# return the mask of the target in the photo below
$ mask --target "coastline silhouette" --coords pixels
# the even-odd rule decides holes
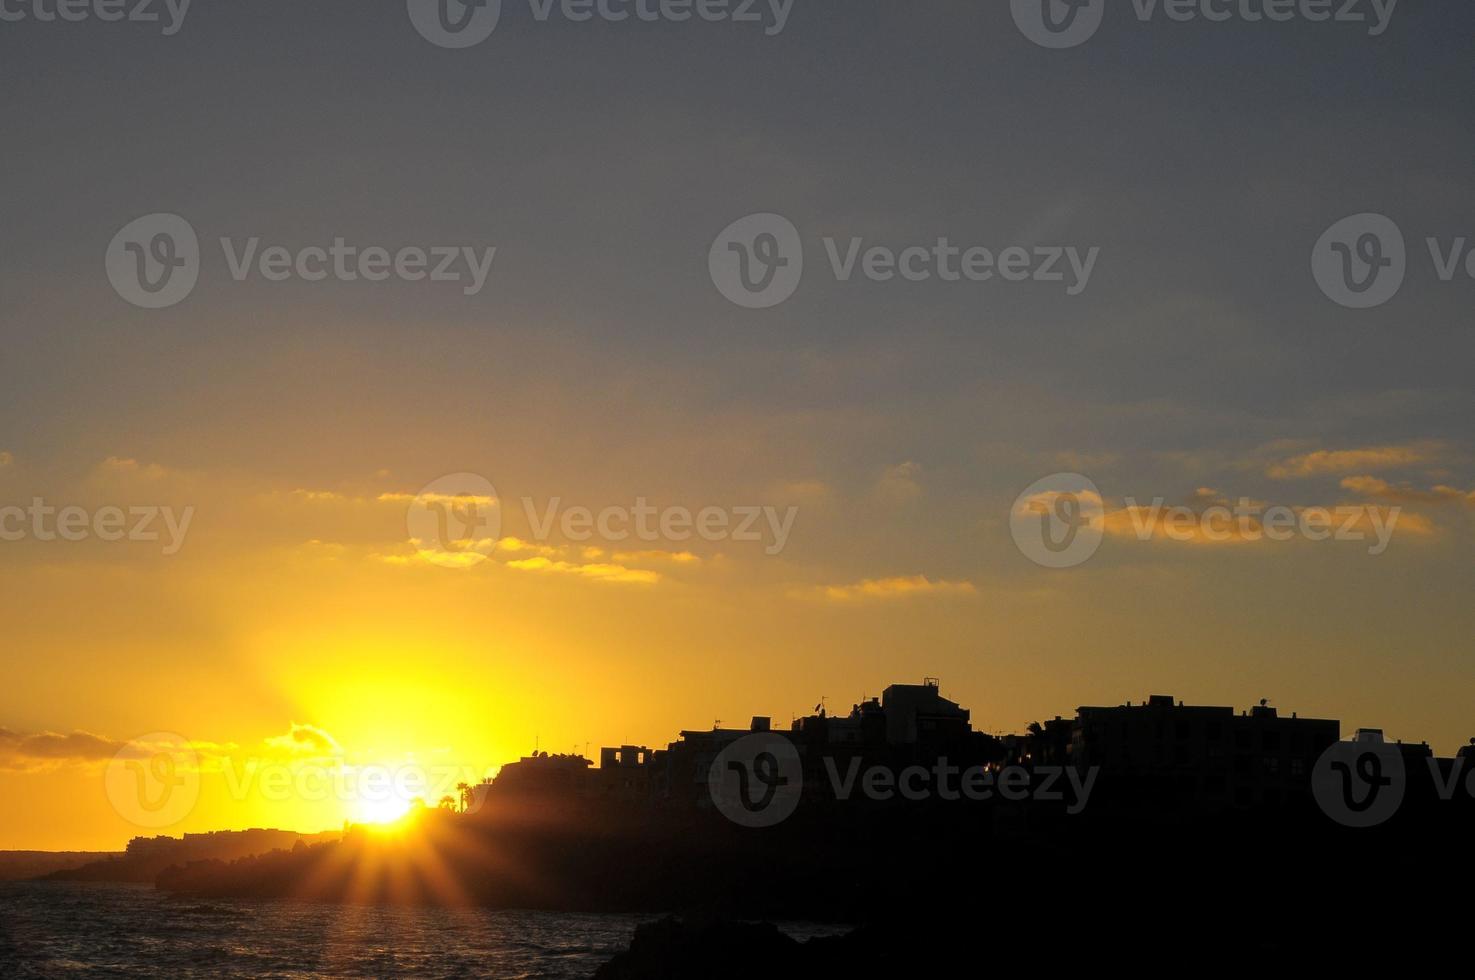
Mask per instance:
[[[730,964],[769,962],[923,962],[902,938],[920,931],[966,936],[970,916],[1039,916],[1060,905],[1063,884],[1108,883],[1117,900],[1098,904],[1072,930],[1112,949],[1127,941],[1143,901],[1172,929],[1154,928],[1155,944],[1203,943],[1241,903],[1315,919],[1350,893],[1407,886],[1407,872],[1462,841],[1475,807],[1467,785],[1469,752],[1438,760],[1426,745],[1390,743],[1368,730],[1342,742],[1339,721],[1286,715],[1265,702],[1242,711],[1154,697],[1037,722],[1018,735],[995,736],[973,730],[969,710],[946,698],[931,678],[918,685],[898,684],[836,716],[822,706],[780,732],[762,715],[743,728],[686,730],[663,750],[629,745],[602,749],[599,766],[579,754],[534,753],[431,807],[418,807],[394,828],[363,826],[313,838],[273,831],[135,839],[123,856],[50,875],[55,881],[151,881],[165,893],[188,899],[238,899],[680,915],[639,932],[630,951],[601,976],[627,976],[719,950]],[[800,943],[742,921],[823,920],[855,926],[849,937]],[[1250,947],[1283,950],[1300,944],[1296,934],[1247,937]],[[1399,805],[1375,824],[1359,823],[1395,785]],[[725,798],[723,768],[738,775],[738,800]],[[1267,888],[1269,880],[1294,880],[1295,890]],[[774,807],[783,819],[755,820]]]

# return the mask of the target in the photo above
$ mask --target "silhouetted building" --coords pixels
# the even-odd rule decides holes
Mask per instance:
[[[1283,717],[1265,703],[1238,715],[1229,707],[1186,706],[1170,697],[1158,695],[1141,704],[1079,708],[1069,751],[1072,765],[1101,768],[1103,790],[1110,790],[1111,797],[1169,808],[1187,806],[1203,810],[1270,805],[1310,799],[1310,775],[1319,756],[1341,737],[1339,721]]]
[[[254,828],[240,831],[218,831],[203,833],[185,833],[179,838],[167,836],[135,837],[128,842],[125,851],[126,858],[147,860],[162,859],[177,862],[208,860],[228,861],[274,850],[289,850],[300,842],[311,844],[337,840],[342,836],[337,832],[307,834],[271,829]]]
[[[1042,724],[1033,723],[1024,735],[1004,735],[1001,740],[1004,752],[1002,764],[1029,767],[1051,766],[1062,767],[1071,763],[1071,746],[1075,724],[1075,719],[1066,719],[1058,716]]]
[[[663,797],[678,804],[693,804],[704,809],[711,804],[707,780],[711,765],[722,750],[737,740],[751,734],[769,732],[771,728],[770,718],[763,716],[753,716],[748,729],[734,729],[715,727],[708,731],[681,731],[679,740],[670,744],[662,759],[663,764],[653,783]]]
[[[882,692],[881,707],[885,714],[887,742],[891,744],[926,744],[959,738],[970,732],[970,711],[940,696],[938,679],[928,678],[920,685],[891,685]]]
[[[580,755],[564,754],[550,755],[544,751],[503,766],[492,783],[493,791],[552,796],[577,795],[587,790],[585,778],[592,761]]]
[[[649,800],[656,793],[656,758],[659,754],[646,747],[625,745],[618,747],[606,747],[601,749],[600,767],[590,772],[591,789],[594,795],[606,799],[631,800]]]

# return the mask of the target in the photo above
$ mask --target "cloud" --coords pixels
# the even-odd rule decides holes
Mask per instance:
[[[153,480],[161,479],[168,475],[168,470],[161,465],[150,463],[146,464],[132,458],[123,458],[111,456],[101,462],[96,468],[98,473],[102,475],[122,475],[138,477]]]
[[[1116,538],[1166,541],[1200,545],[1239,544],[1265,540],[1261,523],[1257,516],[1220,515],[1205,517],[1204,510],[1143,505],[1131,505],[1106,512],[1102,521],[1105,533]],[[1212,506],[1223,506],[1216,500]]]
[[[843,602],[862,600],[884,600],[929,595],[975,595],[977,590],[973,583],[966,581],[929,580],[924,574],[907,577],[896,577],[881,579],[867,579],[853,584],[824,586],[819,593],[828,600]]]
[[[1300,533],[1290,529],[1280,517],[1267,527],[1264,519],[1270,508],[1262,502],[1245,499],[1237,504],[1204,488],[1195,495],[1195,506],[1171,506],[1159,503],[1148,505],[1133,504],[1105,512],[1102,520],[1105,533],[1116,538],[1207,546],[1270,543]],[[1279,509],[1291,514],[1296,527],[1326,528],[1339,535],[1377,536],[1380,530],[1426,537],[1435,534],[1436,526],[1424,516],[1395,507],[1362,505],[1290,506]]]
[[[505,567],[520,571],[567,575],[609,582],[655,585],[665,577],[657,571],[627,567],[632,564],[661,562],[682,565],[699,564],[704,559],[688,551],[647,550],[611,553],[602,547],[590,546],[579,548],[541,544],[510,536],[509,537],[456,541],[454,551],[425,546],[425,542],[411,539],[416,552],[410,555],[377,553],[369,556],[372,560],[393,565],[408,566],[426,563],[475,565],[490,557],[501,560]],[[570,560],[571,555],[582,558],[582,562]]]
[[[375,551],[366,556],[369,561],[399,567],[419,567],[427,565],[470,568],[483,563],[500,547],[505,543],[505,539],[487,538],[461,538],[446,543],[410,538],[408,543],[412,550],[408,553]]]
[[[444,544],[434,541],[427,541],[417,538],[410,538],[409,542],[415,549],[418,557],[440,563],[450,562],[457,563],[477,564],[491,554],[499,545],[499,539],[491,537],[484,538],[462,538],[454,539]]]
[[[645,550],[630,552],[616,552],[613,556],[614,561],[620,562],[661,561],[682,564],[700,563],[702,558],[688,551]],[[596,552],[600,549],[588,549]]]
[[[343,494],[333,491],[301,489],[292,490],[292,496],[299,500],[311,503],[331,503],[344,502],[350,499]]]
[[[1412,445],[1371,447],[1341,450],[1320,450],[1291,457],[1271,463],[1265,471],[1272,479],[1296,479],[1322,475],[1377,471],[1416,465],[1430,461],[1436,450],[1432,444],[1425,443]]]
[[[1104,500],[1098,493],[1084,489],[1066,492],[1054,490],[1043,490],[1019,499],[1014,509],[1015,516],[1027,516],[1040,513],[1042,509],[1053,510],[1057,500],[1064,497],[1085,505],[1082,509],[1088,512],[1100,510],[1105,506]]]
[[[186,741],[174,736],[156,743],[140,739],[123,741],[81,730],[75,730],[67,734],[45,731],[33,734],[24,734],[0,726],[0,770],[31,771],[69,767],[99,766],[118,756],[146,759],[158,752],[178,753],[185,746],[201,756],[218,757],[237,748],[234,744]]]
[[[508,536],[498,539],[497,549],[506,554],[532,554],[547,557],[555,557],[561,553],[561,549],[552,546],[534,543],[512,536]],[[586,549],[586,551],[596,551],[599,549]],[[601,553],[592,557],[602,557]]]
[[[288,733],[267,738],[265,742],[268,747],[293,753],[316,756],[334,756],[341,755],[342,751],[335,738],[326,731],[315,726],[293,722]]]
[[[658,573],[650,570],[632,569],[618,564],[604,563],[580,564],[540,556],[532,558],[515,560],[506,563],[506,567],[521,571],[537,572],[578,576],[606,582],[652,585],[661,581],[663,577]]]
[[[1345,489],[1362,496],[1395,502],[1414,503],[1461,503],[1475,507],[1475,491],[1468,491],[1445,485],[1438,485],[1426,490],[1416,488],[1406,483],[1394,485],[1382,479],[1367,475],[1344,478],[1340,485]]]
[[[31,769],[66,764],[105,762],[124,748],[126,744],[84,731],[75,731],[69,734],[48,732],[26,735],[0,727],[0,769]]]
[[[387,503],[418,503],[422,505],[447,504],[474,504],[492,507],[499,506],[499,499],[493,496],[472,494],[446,494],[433,492],[414,494],[399,492],[388,492],[379,494],[377,501]]]

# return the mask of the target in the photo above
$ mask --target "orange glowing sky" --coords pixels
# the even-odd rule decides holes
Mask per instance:
[[[984,730],[1009,731],[1084,703],[1116,702],[1157,692],[1242,707],[1268,695],[1287,710],[1379,726],[1450,749],[1466,739],[1463,696],[1449,680],[1461,617],[1430,612],[1455,601],[1456,580],[1430,575],[1466,548],[1469,512],[1463,503],[1423,504],[1434,531],[1399,538],[1376,559],[1343,542],[1244,543],[1224,547],[1108,535],[1098,556],[1083,567],[1051,572],[1028,563],[1008,540],[1008,498],[949,499],[951,474],[899,463],[848,485],[811,470],[710,474],[707,498],[692,484],[675,500],[773,501],[800,507],[789,546],[771,557],[758,544],[687,542],[660,547],[528,539],[518,492],[547,502],[536,482],[502,481],[503,545],[474,568],[445,568],[423,559],[407,538],[404,496],[439,474],[405,464],[378,467],[353,480],[282,479],[114,456],[66,480],[15,455],[0,476],[7,497],[25,487],[76,503],[152,501],[197,507],[185,546],[168,558],[152,543],[17,542],[0,574],[10,682],[0,694],[0,790],[29,804],[0,813],[0,845],[16,848],[115,847],[140,830],[114,810],[103,791],[102,766],[123,741],[154,732],[176,733],[200,752],[200,800],[168,833],[263,825],[311,831],[397,815],[409,795],[363,797],[345,773],[412,770],[442,781],[411,794],[437,798],[534,748],[569,751],[627,742],[663,745],[683,729],[770,713],[783,725],[824,697],[840,709],[889,683],[938,674]],[[1272,446],[1233,464],[1242,482],[1311,500],[1313,484],[1266,475],[1307,455]],[[564,499],[599,506],[633,500],[655,479],[609,472],[602,481],[574,482]],[[646,570],[649,576],[584,575],[590,566]],[[1330,463],[1332,486],[1368,459]],[[460,463],[492,470],[490,455]]]
[[[668,743],[683,729],[789,717],[934,675],[986,732],[1158,693],[1243,709],[1258,701],[1455,750],[1474,735],[1475,351],[1468,279],[1437,280],[1422,240],[1470,235],[1475,207],[1468,48],[1450,10],[1407,11],[1378,39],[1333,25],[1121,23],[1078,51],[1045,51],[1019,35],[1004,3],[799,5],[781,37],[702,24],[533,24],[522,7],[477,51],[443,51],[417,35],[399,4],[294,4],[289,26],[247,4],[202,4],[178,38],[111,24],[7,25],[0,38],[8,167],[0,207],[0,504],[194,508],[177,555],[152,542],[0,540],[0,848],[119,848],[134,834],[268,826],[312,831],[393,813],[405,803],[300,789],[304,775],[429,768],[478,778],[532,750]],[[899,248],[934,244],[1101,248],[1089,290],[1075,297],[1050,282],[843,281],[829,270],[822,238]],[[357,245],[497,248],[483,291],[429,281],[236,281],[217,244],[222,237],[300,250],[342,237]],[[1287,507],[1404,507],[1404,519],[1385,554],[1344,542],[1175,539],[1128,501],[1195,506],[1245,497]],[[737,540],[581,541],[530,526],[549,507],[797,508],[784,548]],[[1369,208],[1395,216],[1409,238],[1409,282],[1385,307],[1348,311],[1319,291],[1308,257],[1329,224]],[[117,230],[153,211],[187,216],[210,255],[193,294],[167,310],[131,307],[109,284],[104,259]],[[808,265],[793,298],[768,310],[741,309],[713,287],[708,252],[721,229],[759,210],[784,214],[804,236]],[[1016,498],[1042,476],[1085,473],[1100,487],[1105,542],[1084,566],[1050,571],[1021,555],[1008,526]],[[433,480],[478,473],[496,486],[503,539],[485,562],[442,568],[410,541],[407,503]],[[199,801],[167,828],[140,828],[108,801],[106,763],[132,739],[171,732],[198,753]],[[1389,96],[1387,65],[1415,65]]]

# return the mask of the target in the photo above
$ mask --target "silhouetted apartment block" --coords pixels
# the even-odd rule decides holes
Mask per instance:
[[[554,796],[576,794],[586,790],[588,770],[593,761],[578,755],[550,754],[542,752],[503,766],[492,783],[495,792],[513,792],[521,794]]]
[[[1238,715],[1230,707],[1186,706],[1168,696],[1153,696],[1143,703],[1109,707],[1080,707],[1072,730],[1070,754],[1072,765],[1101,768],[1102,788],[1116,801],[1205,810],[1279,804],[1309,799],[1312,768],[1322,753],[1340,738],[1340,721],[1284,717],[1265,703]]]
[[[1391,747],[1401,759],[1404,789],[1402,809],[1409,810],[1459,800],[1462,806],[1471,802],[1470,788],[1465,779],[1475,758],[1463,748],[1452,758],[1436,758],[1430,744],[1387,740],[1382,729],[1359,728],[1353,738],[1353,742]]]
[[[964,737],[971,731],[969,711],[940,695],[938,679],[927,677],[922,685],[891,685],[882,692],[881,705],[886,721],[886,736],[888,744],[897,745],[925,744]]]
[[[771,719],[764,716],[753,716],[748,729],[721,728],[720,723],[707,731],[681,731],[679,740],[670,744],[664,755],[655,784],[662,795],[678,802],[691,802],[703,807],[710,805],[710,795],[707,781],[710,768],[719,753],[736,740],[751,734],[770,732]]]
[[[831,716],[821,708],[813,715],[796,719],[790,727],[796,739],[807,744],[859,747],[870,745],[883,745],[886,741],[886,718],[879,699],[873,697],[852,706],[849,716]]]
[[[621,800],[638,800],[651,798],[656,788],[656,757],[662,754],[643,746],[624,745],[617,748],[609,747],[601,748],[600,767],[590,773],[592,792],[601,798]]]

